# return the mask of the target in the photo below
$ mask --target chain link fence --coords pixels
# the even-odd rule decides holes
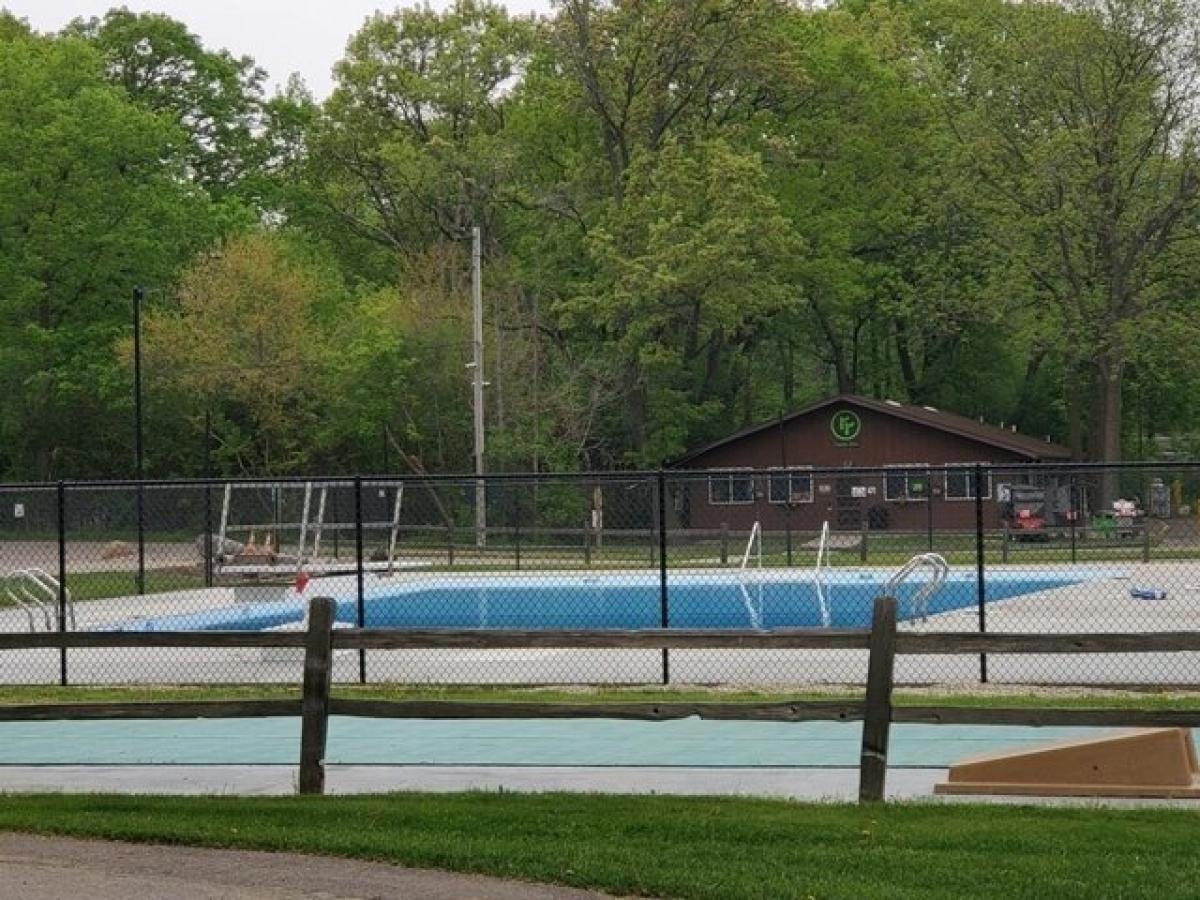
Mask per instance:
[[[1200,625],[1200,464],[1123,466],[984,466],[684,471],[563,475],[509,475],[42,484],[0,486],[0,631],[91,630],[300,629],[311,596],[333,596],[342,627],[571,629],[672,627],[749,629],[866,627],[874,597],[889,592],[900,600],[903,629],[1013,632],[1191,631]],[[862,683],[866,656],[856,651],[533,650],[339,651],[334,676],[341,682],[387,683],[804,685]],[[0,654],[0,682],[60,684],[297,682],[302,658],[296,650],[73,650]],[[903,657],[896,674],[901,683],[961,683],[1194,685],[1200,682],[1200,661],[1192,654]]]

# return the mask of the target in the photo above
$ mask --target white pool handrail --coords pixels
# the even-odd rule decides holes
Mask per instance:
[[[831,609],[825,594],[822,575],[823,564],[826,560],[826,554],[830,530],[828,520],[824,520],[822,527],[813,578],[819,606],[822,626],[828,628],[831,624]]]
[[[67,623],[72,631],[76,626],[75,604],[69,588],[60,585],[58,579],[51,575],[43,569],[32,567],[23,570],[19,573],[24,575],[28,583],[38,585],[47,599],[50,607],[54,613],[54,619],[58,622],[60,612],[58,604],[60,592],[65,610]],[[63,627],[60,621],[59,628]]]
[[[11,571],[3,579],[5,592],[12,601],[26,613],[31,631],[36,631],[35,612],[40,614],[47,631],[64,627],[60,617],[59,599],[61,594],[70,628],[74,630],[76,622],[73,598],[68,589],[60,589],[60,582],[43,569],[32,567]]]
[[[739,585],[752,629],[762,630],[762,584],[761,580],[762,558],[762,536],[760,522],[756,520],[752,526],[739,569]],[[756,608],[746,587],[746,570],[750,560],[752,551],[757,547],[757,565],[759,573],[757,584],[758,603]]]
[[[884,586],[884,595],[894,597],[899,586],[906,578],[922,566],[927,566],[930,570],[930,580],[920,588],[913,599],[913,614],[923,622],[927,620],[929,600],[943,587],[948,577],[950,568],[944,557],[936,553],[922,553],[914,556],[894,573]]]
[[[37,631],[37,625],[35,615],[39,614],[45,617],[45,610],[42,604],[29,598],[26,591],[13,583],[11,574],[6,574],[3,579],[4,591],[13,604],[25,613],[28,621],[28,629],[31,633]],[[49,620],[45,619],[47,630],[49,630]],[[25,597],[19,596],[25,593]]]

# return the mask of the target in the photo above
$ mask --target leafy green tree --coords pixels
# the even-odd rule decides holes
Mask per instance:
[[[1173,298],[1186,299],[1165,289],[1162,261],[1182,243],[1199,240],[1187,225],[1200,205],[1200,150],[1195,113],[1200,99],[1200,42],[1194,28],[1200,9],[1189,0],[1065,0],[1059,3],[932,4],[930,41],[946,74],[941,88],[963,146],[961,158],[992,210],[992,238],[1013,271],[1036,287],[1038,298],[1053,309],[1054,316],[1042,318],[1064,363],[1064,391],[1073,446],[1097,461],[1121,458],[1123,378],[1141,343],[1168,335],[1152,327],[1172,317]]]
[[[167,284],[177,266],[196,247],[211,240],[222,225],[206,195],[189,185],[180,149],[186,138],[172,123],[132,102],[123,90],[108,82],[101,54],[80,39],[38,37],[9,24],[0,38],[0,396],[0,464],[11,476],[39,478],[127,473],[131,467],[130,382],[116,362],[114,343],[131,328],[130,297],[135,284]]]
[[[110,11],[102,18],[74,21],[64,33],[85,38],[104,55],[108,77],[141,106],[178,121],[190,137],[186,156],[189,175],[216,198],[233,191],[254,199],[262,191],[261,177],[267,149],[260,137],[264,124],[264,84],[266,73],[247,57],[235,58],[227,50],[211,51],[183,23],[158,13],[138,14],[121,7]]]
[[[622,396],[635,462],[657,463],[684,450],[689,440],[704,434],[703,423],[710,419],[722,420],[741,391],[742,357],[771,318],[796,301],[782,275],[802,247],[769,191],[760,161],[719,141],[704,142],[688,151],[672,140],[653,155],[647,153],[633,159],[624,203],[589,235],[598,273],[589,290],[560,310],[567,324],[596,327],[622,374]]]
[[[303,471],[313,460],[322,411],[325,406],[323,369],[333,357],[328,339],[339,316],[342,289],[337,272],[282,235],[248,233],[230,239],[197,257],[181,278],[176,305],[155,310],[145,321],[145,355],[148,386],[176,399],[179,410],[197,420],[211,411],[219,456],[224,466],[240,474]]]
[[[437,239],[463,240],[475,225],[492,233],[491,205],[507,174],[505,146],[494,138],[504,127],[509,82],[517,76],[531,46],[531,22],[511,17],[497,4],[460,0],[445,14],[421,7],[373,17],[350,41],[346,58],[337,65],[337,86],[312,137],[312,179],[324,186],[319,198],[337,221],[356,235],[396,253],[417,250]]]
[[[792,14],[789,5],[778,0],[642,0],[628,3],[599,0],[564,0],[552,28],[559,62],[576,83],[579,109],[591,113],[599,127],[612,197],[620,202],[625,192],[625,175],[640,150],[656,151],[671,134],[703,133],[749,120],[762,110],[786,108],[795,103],[803,80],[774,20]]]

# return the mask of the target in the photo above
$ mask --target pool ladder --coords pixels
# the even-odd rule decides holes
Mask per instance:
[[[11,602],[25,613],[30,632],[37,632],[39,618],[46,631],[65,630],[64,624],[61,620],[59,603],[60,589],[59,581],[41,568],[27,568],[12,571],[0,578],[0,586]],[[66,617],[72,631],[76,626],[74,602],[68,589],[62,589],[62,597],[65,602]]]
[[[927,620],[929,600],[943,587],[948,577],[950,568],[944,557],[935,553],[923,553],[914,556],[894,573],[884,587],[884,595],[894,597],[901,583],[920,568],[927,567],[930,571],[930,578],[917,592],[913,599],[913,614],[923,622]]]

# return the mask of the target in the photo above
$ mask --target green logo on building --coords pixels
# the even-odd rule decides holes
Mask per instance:
[[[857,414],[849,410],[841,410],[832,417],[830,425],[832,433],[836,440],[843,443],[853,442],[859,436],[861,429],[861,420]]]

